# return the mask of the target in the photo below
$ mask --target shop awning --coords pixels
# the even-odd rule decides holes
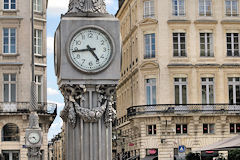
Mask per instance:
[[[156,156],[147,156],[144,158],[140,160],[153,160],[158,157]]]
[[[208,146],[202,148],[200,151],[211,151],[209,150],[216,151],[224,151],[231,150],[236,148],[240,148],[240,135],[238,135],[231,138],[228,138],[224,140],[217,142]]]

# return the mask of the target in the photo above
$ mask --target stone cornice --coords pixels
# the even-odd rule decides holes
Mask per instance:
[[[191,21],[189,20],[175,19],[171,19],[173,20],[168,20],[167,23],[170,24],[191,24]]]
[[[200,20],[196,20],[195,19],[194,24],[216,24],[219,22],[216,20],[210,20],[202,19],[198,19]]]
[[[240,20],[223,20],[222,19],[221,24],[240,24]]]
[[[23,64],[24,63],[16,62],[0,62],[0,66],[22,66]]]

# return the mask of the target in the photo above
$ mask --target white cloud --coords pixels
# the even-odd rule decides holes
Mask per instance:
[[[53,101],[49,101],[48,99],[48,103],[52,103],[57,104],[58,110],[58,111],[62,110],[65,104],[60,102]]]
[[[49,54],[53,54],[54,52],[54,38],[52,37],[47,37],[47,53]]]
[[[55,16],[53,15],[60,16],[62,14],[66,13],[68,8],[69,0],[50,0],[48,4],[48,15]]]
[[[50,95],[58,95],[59,93],[59,91],[55,89],[49,88],[47,88],[47,94]]]

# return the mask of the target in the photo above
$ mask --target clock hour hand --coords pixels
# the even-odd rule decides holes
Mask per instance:
[[[82,49],[80,50],[75,50],[71,52],[78,52],[89,51],[89,49]],[[89,48],[92,50],[96,50],[96,48]]]
[[[99,60],[99,59],[95,53],[94,54],[93,48],[91,48],[88,44],[87,47],[88,49],[96,59],[98,62]]]

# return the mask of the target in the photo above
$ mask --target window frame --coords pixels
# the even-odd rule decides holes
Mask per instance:
[[[12,2],[12,0],[7,0],[9,2],[7,3],[6,4],[5,0],[3,0],[3,8],[4,12],[6,10],[11,10],[9,11],[14,10],[12,11],[16,10],[16,4],[16,0],[14,0],[15,2]],[[5,8],[5,4],[9,5],[8,6],[8,8]],[[12,6],[13,4],[15,7],[13,9]]]
[[[173,32],[172,34],[173,44],[173,57],[187,57],[187,50],[186,41],[187,43],[186,38],[186,33],[184,32]],[[184,42],[181,42],[181,38],[184,37]],[[176,42],[174,41],[175,37],[176,37],[178,41]],[[174,46],[176,45],[178,46],[177,50]],[[177,51],[177,55],[175,55],[175,51]],[[181,36],[181,34],[184,34],[184,36]],[[184,48],[182,48],[182,45],[184,45]],[[177,35],[177,36],[175,35],[176,33]],[[182,52],[183,50],[183,54]]]
[[[146,78],[145,80],[145,84],[146,100],[146,104],[148,105],[152,105],[156,104],[157,100],[157,94],[156,96],[157,92],[156,79],[157,78]],[[153,89],[155,86],[155,103],[154,100],[154,94],[153,96],[154,89]],[[148,86],[150,89],[150,94],[148,98],[148,95]],[[148,104],[148,100],[149,98],[150,102]],[[146,81],[150,80],[149,81],[149,82]]]
[[[185,0],[172,0],[172,15],[175,16],[185,16],[186,14],[186,8],[185,4],[186,6]],[[183,1],[184,5],[183,3],[183,14],[180,9],[181,8],[180,5],[180,1]]]
[[[226,45],[227,53],[227,57],[240,57],[240,48],[239,48],[240,46],[240,33],[238,33],[234,32],[234,33],[226,33],[226,43],[227,47]],[[234,41],[235,35],[233,34],[237,34],[238,43],[235,43]],[[232,38],[231,39],[230,43],[229,41],[228,43],[228,37]],[[237,47],[238,49],[237,48],[236,50],[234,45],[235,45],[239,46]],[[229,50],[228,45],[231,45],[231,47]],[[228,36],[228,34],[232,35],[230,36]],[[236,56],[235,53],[238,53]],[[231,55],[229,54],[230,52],[231,54]]]
[[[156,124],[151,124],[153,125],[147,125],[147,135],[152,136],[157,134],[157,129]],[[149,133],[149,128],[150,130],[149,126],[150,128],[151,126],[151,133]]]
[[[214,104],[215,102],[215,88],[214,81],[215,83],[214,78],[215,77],[201,77],[201,90],[202,104]],[[206,96],[206,100],[205,98],[206,103],[203,103],[203,86],[206,86],[206,92],[205,90]],[[210,103],[211,102],[210,99],[210,86],[212,86],[213,90],[213,99],[212,101],[214,102]],[[206,81],[203,81],[203,79],[206,79]],[[212,79],[212,81],[209,80]]]
[[[13,102],[14,104],[17,100],[17,74],[15,73],[3,73],[3,102],[8,103]],[[8,99],[6,102],[5,99],[4,87],[6,85],[8,85]],[[11,89],[13,88],[11,88],[14,83],[15,85],[15,98],[16,99],[12,100],[13,94],[12,96],[12,91]],[[8,81],[5,81],[4,79],[4,75],[7,75],[8,77]],[[12,77],[12,75],[15,75],[15,81],[11,81]]]
[[[6,55],[10,54],[9,55],[17,54],[17,28],[13,27],[3,27],[2,30],[2,53]],[[8,41],[7,46],[7,51],[6,53],[4,49],[5,45],[5,40],[3,40],[7,37],[4,34],[4,30],[6,29],[8,33],[7,40]],[[11,41],[12,35],[11,37],[12,31],[13,29],[15,33],[14,34],[14,42],[16,43],[12,43]],[[12,52],[11,49],[13,48],[11,48],[13,45],[15,52]]]
[[[239,129],[240,127],[240,123],[230,123],[229,125],[230,129],[229,127],[230,131],[229,129],[231,135],[232,134],[239,134],[240,133],[240,129],[238,131],[238,127]],[[233,131],[231,131],[231,125],[233,125]]]
[[[6,123],[2,128],[1,133],[2,133],[1,137],[1,141],[4,142],[20,142],[20,129],[17,124],[13,123]],[[4,127],[7,127],[7,125],[11,125],[15,127],[16,127],[17,130],[16,133],[12,132],[11,134],[15,134],[13,135],[8,135],[8,137],[4,137],[7,136],[3,133],[5,133],[4,129],[9,129]],[[10,140],[6,140],[6,138],[10,138]],[[11,131],[7,132],[5,132],[9,134],[10,132]],[[12,138],[16,138],[15,140]]]
[[[16,160],[14,159],[13,158],[13,153],[17,153],[18,155],[18,160],[20,160],[20,151],[18,150],[2,150],[2,155],[5,154],[9,154],[10,156],[9,155],[9,160]]]
[[[43,12],[43,1],[41,0],[34,0],[34,12],[39,12],[39,13]]]
[[[176,124],[176,133],[177,135],[184,134],[188,134],[188,125],[186,124]],[[179,125],[180,127],[180,131],[181,132],[177,133],[177,129]],[[186,133],[184,133],[184,129],[186,126]],[[185,126],[185,127],[184,128],[184,126]]]
[[[34,29],[34,55],[43,55],[43,30],[39,29]],[[39,51],[40,48],[40,53]]]
[[[186,105],[188,101],[188,82],[186,77],[175,77],[174,80],[174,98],[175,102],[176,105],[180,105],[183,104],[183,86],[186,86]],[[176,103],[177,102],[176,91],[176,86],[180,87],[179,88],[179,92],[178,99],[179,97],[178,102],[180,103]],[[179,79],[179,81],[176,81],[176,79]],[[182,80],[185,79],[185,81]]]
[[[212,0],[199,0],[199,4],[198,2],[199,8],[198,6],[199,10],[199,16],[206,16],[204,17],[212,16],[212,11],[213,13],[212,9],[213,5],[212,4]],[[207,6],[208,8],[207,2],[209,1],[211,6],[210,7],[210,14],[208,13]],[[202,14],[201,8],[201,6],[202,8],[201,3],[203,3],[203,12]]]
[[[155,13],[154,0],[146,0],[142,3],[144,3],[143,6],[143,17],[146,18],[153,18],[155,15]],[[149,6],[145,6],[147,5],[147,2]],[[145,12],[148,10],[148,13]]]
[[[36,87],[36,91],[38,103],[44,102],[43,101],[43,76],[41,75],[35,75],[35,81]],[[38,95],[39,87],[38,89],[39,85],[41,88],[40,95],[41,93],[40,98],[39,100],[39,93]]]
[[[228,95],[229,93],[228,99],[229,97],[229,104],[240,104],[240,100],[238,103],[237,100],[237,94],[236,87],[238,86],[240,89],[240,77],[228,77]],[[230,86],[232,86],[232,93],[233,97],[232,98],[232,102],[230,102],[231,101],[230,94]],[[239,88],[239,93],[238,93],[240,96],[240,90]],[[232,81],[229,80],[232,79]]]
[[[200,57],[214,57],[214,53],[213,46],[214,46],[213,33],[205,32],[201,32],[199,33],[200,39]],[[201,42],[202,37],[204,38],[204,42],[202,43]],[[202,44],[204,45],[204,51],[202,51]],[[203,36],[201,35],[204,34]],[[209,40],[209,43],[208,42]],[[208,46],[209,45],[209,48]],[[203,53],[205,54],[202,54]]]
[[[147,59],[156,58],[156,37],[155,33],[151,33],[149,34],[144,34],[144,59]],[[150,50],[148,51],[147,52],[147,47],[148,45]],[[147,38],[149,42],[149,44],[147,44],[147,43]],[[150,54],[148,55],[147,53],[149,52]],[[153,44],[153,40],[154,38],[154,42]],[[154,50],[153,48],[154,45]]]
[[[225,15],[229,17],[234,17],[239,16],[239,0],[225,0]],[[236,9],[236,14],[233,14],[233,1],[236,1],[237,4]],[[231,2],[230,3],[230,13],[227,12],[227,1]]]
[[[215,134],[215,124],[213,123],[203,123],[203,134]],[[204,125],[207,125],[207,133],[204,133]],[[213,127],[213,133],[211,133],[211,127]]]

